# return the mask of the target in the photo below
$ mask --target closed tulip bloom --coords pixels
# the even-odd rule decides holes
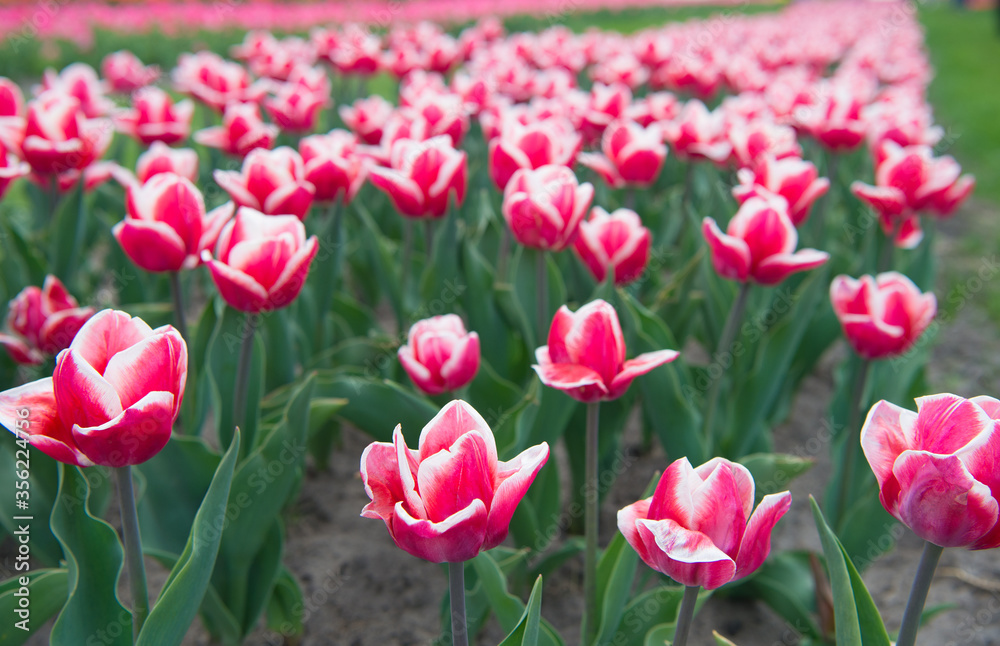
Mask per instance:
[[[208,251],[202,252],[202,259],[208,266],[217,289],[228,304],[237,310],[253,313],[286,307],[298,296],[305,282],[311,262],[318,249],[318,240],[314,235],[306,239],[305,228],[301,221],[293,215],[267,215],[246,207],[241,207],[223,229],[217,242],[214,260]]]
[[[185,100],[175,103],[168,93],[154,86],[149,86],[135,92],[132,98],[132,109],[120,111],[114,118],[117,130],[147,145],[158,142],[170,145],[183,141],[189,136],[194,108],[193,101]]]
[[[1000,461],[1000,425],[1000,401],[991,397],[981,396],[967,399],[950,394],[937,394],[916,399],[917,413],[882,400],[870,410],[861,432],[861,446],[878,482],[881,502],[887,511],[921,538],[941,547],[965,547],[975,550],[1000,547],[1000,524],[998,520],[1000,493],[1000,473],[996,466]]]
[[[477,332],[467,332],[460,317],[452,313],[418,321],[409,329],[407,343],[398,350],[399,360],[414,384],[422,391],[430,395],[437,395],[447,391],[454,391],[468,384],[476,376],[480,361],[480,344]]]
[[[499,189],[503,190],[515,172],[521,168],[536,169],[546,165],[556,165],[571,166],[582,144],[582,138],[565,118],[557,118],[547,119],[524,125],[515,118],[509,116],[502,124],[500,136],[492,140],[489,145],[488,160],[490,176]]]
[[[315,200],[325,202],[332,201],[343,195],[345,204],[349,203],[361,188],[367,176],[366,166],[358,148],[358,136],[344,130],[336,129],[326,134],[314,135],[302,139],[299,148],[304,164],[304,178],[315,186]]]
[[[628,86],[618,83],[609,85],[599,82],[595,82],[592,87],[588,103],[583,114],[582,128],[585,138],[589,141],[595,141],[600,138],[605,128],[614,121],[624,116],[626,111],[632,100],[632,94]]]
[[[79,62],[71,64],[58,73],[51,69],[47,69],[44,74],[41,87],[36,89],[37,94],[52,90],[74,97],[79,101],[80,107],[86,118],[95,118],[107,115],[115,108],[114,102],[105,96],[106,84],[101,81],[93,67],[84,63]]]
[[[22,431],[34,448],[61,462],[84,467],[98,465],[117,467],[140,464],[154,457],[168,441],[183,398],[188,366],[187,348],[181,335],[170,326],[152,329],[143,321],[120,311],[104,310],[91,317],[78,332],[70,345],[58,355],[53,376],[0,393],[0,423],[13,432]]]
[[[516,240],[527,247],[553,251],[561,251],[574,242],[580,224],[590,207],[594,190],[590,183],[579,184],[574,172],[565,166],[557,165],[546,165],[534,170],[524,169],[516,171],[504,190],[503,215]]]
[[[224,60],[215,53],[204,51],[193,54],[186,53],[179,56],[178,65],[172,72],[173,83],[177,90],[190,95],[217,111],[222,112],[231,104],[254,103],[262,99],[269,85],[264,82],[254,82],[246,69],[237,63]]]
[[[273,96],[264,99],[263,104],[266,111],[273,121],[284,131],[296,133],[304,133],[312,131],[316,125],[320,110],[329,103],[328,96],[314,91],[302,85],[290,83],[281,85]]]
[[[741,204],[752,197],[762,197],[769,200],[771,195],[778,195],[785,199],[789,206],[788,213],[794,225],[798,226],[806,220],[814,202],[829,189],[830,179],[819,177],[815,165],[808,161],[795,157],[776,159],[769,154],[763,156],[753,170],[746,168],[738,170],[739,185],[733,188],[733,195]]]
[[[407,448],[400,426],[394,430],[392,443],[376,442],[367,447],[361,457],[360,470],[370,501],[361,513],[363,517],[383,520],[395,544],[412,555],[435,563],[468,561],[481,551],[495,548],[506,538],[513,513],[550,454],[547,442],[529,448],[508,462],[499,461],[494,436],[485,420],[467,402],[456,400],[444,407],[421,431],[417,451]]]
[[[776,124],[768,118],[759,118],[748,121],[737,116],[729,128],[729,140],[733,148],[733,157],[739,168],[756,168],[763,158],[768,157],[780,159],[801,157],[802,151],[796,138],[795,130],[789,126]]]
[[[145,183],[153,176],[160,173],[173,173],[194,182],[198,179],[198,157],[195,150],[187,148],[172,148],[161,142],[154,142],[147,151],[140,155],[136,164],[136,178],[141,183]]]
[[[137,56],[128,50],[121,50],[106,55],[101,61],[101,74],[113,92],[127,94],[150,85],[158,79],[161,70],[156,66],[145,66]]]
[[[273,150],[257,149],[250,152],[244,160],[241,171],[214,170],[213,176],[218,184],[229,194],[238,206],[246,206],[269,215],[294,215],[300,219],[304,219],[312,203],[315,192],[313,184],[305,179],[305,170],[302,158],[294,148],[283,146]]]
[[[834,311],[841,323],[845,336],[855,352],[867,359],[879,359],[902,354],[909,350],[932,321],[936,313],[936,299],[933,293],[923,294],[909,278],[897,272],[884,272],[875,277],[866,274],[857,280],[842,274],[835,277],[830,288],[830,296]]]
[[[44,93],[28,104],[24,138],[20,145],[23,158],[31,166],[33,171],[40,175],[64,174],[85,168],[104,153],[110,143],[113,133],[110,123],[104,119],[86,119],[77,99],[54,89]]]
[[[378,94],[367,98],[359,99],[349,106],[340,106],[338,110],[344,124],[367,144],[378,145],[381,141],[384,127],[393,113],[394,106]]]
[[[632,210],[621,208],[609,214],[602,207],[596,207],[591,211],[589,219],[581,222],[578,235],[574,244],[574,250],[598,282],[604,282],[609,270],[613,272],[615,285],[625,285],[639,278],[649,261],[651,244],[651,233],[642,223],[640,217]]]
[[[58,278],[52,275],[47,275],[42,287],[30,286],[23,289],[8,305],[6,324],[9,333],[0,333],[0,343],[18,364],[35,365],[42,363],[47,356],[52,356],[69,346],[76,333],[94,313],[93,308],[80,306]]]
[[[425,141],[401,140],[394,144],[391,151],[391,168],[373,167],[369,170],[372,183],[388,195],[399,212],[404,216],[414,218],[437,218],[445,215],[450,197],[454,193],[456,206],[464,201],[467,185],[466,152],[454,149],[448,136],[438,136]]]
[[[688,161],[708,160],[718,165],[725,164],[732,153],[732,146],[727,137],[725,119],[721,111],[709,111],[701,101],[693,99],[685,104],[676,119],[663,123],[662,129],[665,138],[678,158]]]
[[[232,104],[225,109],[222,125],[205,128],[195,133],[194,138],[196,142],[206,146],[219,149],[233,156],[244,157],[257,148],[270,149],[278,135],[278,127],[272,124],[267,124],[262,121],[259,110],[255,104]]]
[[[765,285],[776,285],[793,273],[810,269],[823,264],[830,257],[827,253],[812,249],[795,250],[798,239],[795,227],[787,213],[787,203],[780,197],[767,200],[760,197],[753,197],[744,202],[736,214],[729,222],[726,233],[722,232],[712,218],[704,217],[702,230],[710,248],[713,265],[721,277],[742,282],[752,281]]]
[[[616,399],[624,394],[634,379],[661,365],[672,361],[680,355],[677,351],[666,349],[642,354],[626,361],[626,346],[616,311],[608,302],[598,299],[583,306],[574,313],[565,306],[560,307],[553,319],[548,336],[548,345],[536,349],[537,365],[532,365],[543,384],[563,391],[578,401],[591,402]]]
[[[134,184],[128,187],[126,219],[116,225],[111,231],[126,254],[138,267],[151,272],[175,271],[194,268],[200,264],[201,253],[214,245],[223,226],[233,216],[234,204],[227,203],[207,213],[202,194],[189,179],[171,173],[159,173],[142,185]]]
[[[602,135],[602,154],[590,153],[581,153],[578,158],[580,163],[598,173],[611,187],[620,188],[627,185],[640,186],[649,186],[655,181],[662,167],[667,154],[667,147],[663,144],[661,130],[655,126],[644,128],[633,121],[617,120],[609,125]]]
[[[755,483],[749,471],[742,465],[716,457],[695,469],[685,457],[674,461],[661,477],[652,497],[634,503],[618,511],[618,526],[624,537],[647,565],[686,586],[699,586],[711,590],[754,573],[768,557],[773,528],[791,506],[791,494],[787,491],[765,496],[754,510]]]

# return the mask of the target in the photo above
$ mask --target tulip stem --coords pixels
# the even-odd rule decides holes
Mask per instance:
[[[319,297],[320,301],[317,316],[318,323],[317,336],[317,351],[322,351],[325,347],[325,322],[328,312],[331,308],[332,295],[337,291],[340,274],[343,218],[344,204],[339,197],[330,204],[328,211],[327,242],[329,246],[331,257],[329,283],[319,289]]]
[[[543,345],[547,336],[548,323],[549,319],[548,312],[548,279],[547,264],[544,250],[538,250],[536,257],[536,315],[538,339],[537,345]]]
[[[835,522],[835,527],[841,528],[847,508],[850,488],[854,478],[854,465],[857,446],[860,442],[860,431],[859,424],[865,390],[871,365],[871,361],[862,357],[855,371],[849,412],[846,443],[843,466],[843,473],[840,479]]]
[[[434,229],[434,220],[429,218],[425,220],[425,246],[426,262],[429,267],[433,261]]]
[[[131,466],[126,466],[114,469],[117,482],[125,557],[129,579],[129,585],[132,602],[133,643],[137,641],[149,611],[149,604],[146,578],[132,480]]]
[[[401,292],[403,296],[404,302],[406,302],[406,298],[408,282],[408,277],[411,272],[411,268],[413,244],[413,230],[414,224],[412,218],[406,218],[404,222],[402,258]]]
[[[598,468],[599,446],[599,413],[600,401],[587,403],[586,431],[584,500],[585,504],[585,563],[584,578],[585,600],[584,633],[585,644],[592,644],[596,637],[598,613],[597,590],[597,551],[599,520]]]
[[[931,582],[938,563],[944,548],[926,541],[904,613],[901,627],[895,646],[913,646],[919,628],[921,617]]]
[[[495,285],[507,284],[507,273],[508,257],[510,253],[510,243],[511,235],[508,227],[505,225],[502,230],[498,251],[496,266],[496,272],[494,281]]]
[[[449,574],[452,630],[453,646],[469,646],[468,629],[466,615],[464,574],[464,562],[451,562],[448,564]]]
[[[252,354],[258,321],[256,314],[247,314],[245,319],[244,334],[241,345],[240,354],[238,359],[236,379],[233,400],[233,424],[243,432],[243,437],[248,438],[247,447],[252,446],[252,438],[247,437],[245,428],[247,409],[247,401]]]
[[[693,187],[693,182],[694,162],[690,161],[686,165],[683,191],[682,195],[681,208],[682,215],[686,218],[688,213]]]
[[[179,271],[169,272],[170,278],[173,303],[175,324],[177,329],[185,341],[189,341],[186,325],[182,291],[181,287]]]
[[[724,353],[729,353],[747,306],[748,297],[750,289],[750,283],[746,282],[741,284],[736,298],[732,305],[721,334],[715,355],[711,356],[711,361],[719,361]],[[722,378],[721,374],[717,379],[712,380],[708,394],[707,403],[705,412],[703,434],[707,442],[707,450],[714,455],[714,419],[720,393]]]
[[[674,640],[671,646],[686,646],[697,602],[700,586],[686,586],[679,610],[676,627]]]

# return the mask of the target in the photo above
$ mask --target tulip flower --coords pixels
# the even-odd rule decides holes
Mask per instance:
[[[29,164],[23,162],[15,155],[7,150],[2,140],[0,140],[0,199],[5,194],[11,182],[30,173],[31,168]]]
[[[844,275],[835,277],[830,288],[830,296],[834,311],[841,323],[846,338],[856,353],[866,359],[879,359],[903,354],[909,350],[932,321],[936,312],[936,300],[933,293],[923,294],[909,278],[896,272],[884,272],[875,277],[866,275],[857,280]]]
[[[267,215],[247,207],[239,207],[235,217],[226,224],[218,238],[214,256],[207,250],[202,252],[202,259],[208,266],[215,284],[225,301],[236,310],[253,313],[286,307],[297,297],[303,287],[310,264],[318,249],[318,240],[314,235],[306,240],[305,227],[297,217],[292,215]]]
[[[291,83],[287,83],[280,86],[273,96],[264,99],[263,104],[265,109],[275,123],[284,131],[296,133],[303,133],[312,131],[315,127],[321,109],[329,103],[328,95],[318,93],[300,85]]]
[[[75,98],[79,101],[80,109],[86,118],[91,119],[104,116],[110,113],[115,107],[113,102],[105,96],[106,84],[99,79],[96,71],[90,66],[84,63],[76,62],[71,64],[58,73],[51,69],[47,69],[44,74],[41,87],[36,89],[36,94],[54,90],[55,91]]]
[[[732,147],[726,135],[724,116],[721,112],[710,112],[701,101],[694,99],[685,104],[676,120],[664,123],[662,128],[665,140],[670,144],[673,151],[680,159],[688,161],[708,160],[718,165],[724,164],[731,155]]]
[[[110,143],[113,133],[110,122],[104,119],[87,119],[81,109],[79,99],[57,91],[48,91],[28,103],[24,138],[20,145],[22,156],[36,174],[44,176],[73,173],[86,167],[103,154]]]
[[[526,125],[521,124],[516,118],[509,117],[502,123],[500,136],[489,142],[488,160],[490,176],[500,190],[504,189],[516,171],[520,169],[537,169],[546,165],[571,166],[582,144],[582,140],[580,136],[566,119],[547,119]]]
[[[624,116],[626,110],[632,100],[632,94],[628,86],[620,83],[609,85],[597,81],[593,85],[583,118],[582,130],[587,141],[597,141],[603,133],[605,128],[614,121]]]
[[[169,326],[153,330],[139,318],[132,318],[125,312],[105,310],[96,314],[81,327],[67,349],[58,354],[54,376],[23,385],[0,393],[0,424],[11,430],[20,429],[34,448],[59,461],[76,466],[100,465],[118,467],[143,463],[157,454],[168,441],[182,401],[187,372],[187,348],[181,336]]]
[[[145,66],[137,56],[128,50],[121,50],[106,55],[101,61],[101,73],[112,91],[123,94],[128,94],[154,83],[160,75],[160,69],[156,66]]]
[[[661,476],[653,496],[634,503],[618,511],[618,526],[624,537],[647,565],[686,586],[698,586],[711,590],[754,573],[763,563],[770,551],[770,541],[773,528],[790,507],[791,494],[787,492],[766,495],[754,510],[755,486],[752,474],[742,465],[717,457],[696,468],[684,456],[672,463]]]
[[[796,109],[794,115],[799,125],[808,132],[827,149],[834,152],[844,152],[856,149],[864,142],[867,127],[862,114],[867,92],[863,81],[857,86],[844,82],[832,82],[828,91],[811,106],[802,106]]]
[[[19,86],[11,80],[0,76],[0,145],[4,146],[9,150],[17,150],[24,136],[25,124],[25,108],[23,95]]]
[[[372,183],[388,195],[399,212],[407,218],[438,218],[444,216],[451,195],[454,194],[456,205],[462,205],[467,187],[466,152],[457,151],[446,136],[438,136],[421,142],[405,139],[394,144],[391,151],[391,168],[373,167],[369,171]]]
[[[135,184],[128,187],[127,218],[112,228],[112,233],[132,261],[144,270],[152,272],[179,271],[200,265],[202,252],[213,247],[225,223],[233,216],[234,204],[227,203],[207,213],[202,195],[190,180],[172,173],[158,173],[141,185]]]
[[[522,169],[515,172],[505,188],[503,202],[503,215],[516,240],[527,247],[544,250],[559,251],[572,244],[577,234],[577,230],[591,204],[594,190],[590,183],[579,184],[574,172],[565,166],[557,165],[546,165],[534,170]]]
[[[515,508],[548,458],[550,447],[545,443],[529,448],[508,462],[499,462],[493,434],[485,420],[467,402],[456,400],[444,407],[421,431],[418,450],[407,448],[400,426],[394,430],[392,443],[376,442],[367,447],[361,457],[361,473],[370,502],[364,508],[361,516],[383,520],[395,544],[410,554],[435,563],[460,563],[475,557],[481,551],[494,548],[506,538]]]
[[[356,24],[348,24],[343,27],[341,46],[337,47],[330,55],[330,60],[337,70],[344,74],[352,74],[370,76],[382,69],[382,47],[380,38],[364,26]]]
[[[268,88],[267,82],[253,82],[247,70],[237,63],[226,61],[216,54],[206,51],[194,54],[186,53],[179,57],[178,65],[172,72],[173,83],[177,90],[190,95],[219,112],[223,112],[233,103],[255,103],[262,99]]]
[[[480,344],[477,332],[467,332],[461,319],[457,315],[449,314],[418,321],[409,330],[406,344],[398,350],[399,360],[412,381],[420,390],[429,395],[437,395],[447,391],[455,391],[467,385],[476,376],[480,361]]]
[[[614,284],[620,286],[632,282],[641,276],[649,261],[651,244],[651,234],[634,211],[622,208],[608,214],[602,207],[595,207],[591,212],[588,220],[581,221],[578,235],[574,244],[574,250],[597,281],[602,282],[606,279],[608,270],[613,272]]]
[[[794,225],[799,226],[805,221],[814,202],[827,191],[830,185],[830,179],[818,177],[818,171],[813,163],[794,157],[776,159],[770,155],[763,155],[753,170],[746,168],[738,170],[739,185],[733,188],[732,192],[735,198],[742,204],[752,197],[762,197],[769,200],[771,195],[778,195],[785,199],[789,206],[788,214]]]
[[[355,101],[352,105],[339,106],[339,114],[345,125],[366,143],[372,145],[378,145],[381,140],[384,126],[393,113],[393,106],[378,94],[373,96]]]
[[[662,167],[667,154],[667,148],[662,142],[662,131],[656,126],[645,128],[634,122],[618,120],[609,125],[605,130],[602,137],[602,154],[592,153],[581,153],[578,158],[581,164],[595,171],[613,188],[620,188],[627,185],[640,186],[649,186],[655,181]]]
[[[326,134],[314,135],[302,139],[299,146],[304,165],[304,178],[315,186],[315,200],[326,202],[335,201],[340,195],[344,195],[344,204],[348,203],[356,196],[367,176],[367,171],[358,147],[359,143],[356,135],[340,129],[335,129]]]
[[[26,287],[9,303],[6,324],[9,333],[0,333],[0,343],[17,363],[28,365],[40,365],[47,356],[51,356],[68,347],[79,329],[95,313],[91,307],[81,307],[59,279],[52,275],[47,275],[42,287],[32,286]]]
[[[135,92],[132,98],[132,109],[121,111],[115,115],[115,124],[118,131],[131,137],[146,145],[158,142],[170,145],[183,141],[189,136],[194,108],[194,103],[186,99],[175,104],[168,93],[154,86],[149,86]]]
[[[216,181],[231,197],[238,206],[245,206],[270,215],[292,214],[302,220],[307,214],[315,193],[314,185],[305,179],[305,171],[302,158],[294,148],[283,146],[273,150],[257,149],[250,152],[244,160],[241,171],[228,171],[216,169],[213,174]]]
[[[795,228],[787,212],[787,202],[782,198],[766,199],[755,197],[745,201],[728,225],[726,234],[722,232],[712,218],[704,217],[702,231],[710,247],[713,265],[721,277],[745,283],[751,281],[766,285],[776,285],[793,273],[810,269],[823,264],[829,257],[828,253],[810,249],[795,250],[798,238]]]
[[[187,148],[174,149],[161,142],[154,142],[147,151],[141,154],[136,163],[136,178],[138,182],[145,183],[153,176],[160,173],[173,173],[194,182],[198,179],[198,157],[195,150]]]
[[[734,160],[740,168],[756,168],[763,158],[768,157],[779,159],[802,157],[802,151],[796,138],[796,133],[790,126],[778,125],[768,118],[759,118],[748,121],[738,117],[729,128],[729,140],[732,145]]]
[[[220,149],[229,154],[243,158],[256,148],[270,149],[278,135],[278,127],[272,124],[267,124],[262,121],[257,106],[253,104],[233,104],[225,108],[222,126],[216,126],[203,129],[194,133],[195,141],[206,146]]]

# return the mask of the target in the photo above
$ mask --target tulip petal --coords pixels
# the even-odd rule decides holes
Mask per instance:
[[[790,507],[791,501],[791,492],[787,492],[765,495],[749,520],[736,559],[737,568],[734,579],[742,578],[755,572],[763,563],[770,551],[771,534],[775,525],[784,515]]]
[[[76,445],[69,430],[59,419],[55,398],[52,377],[47,377],[0,393],[0,424],[17,435],[17,431],[26,436],[31,446],[59,462],[80,466],[93,466],[93,462],[84,455]],[[20,412],[27,411],[26,416]]]
[[[614,378],[609,387],[609,398],[613,399],[623,394],[634,379],[649,372],[659,366],[673,361],[679,356],[679,352],[672,350],[666,349],[652,352],[644,353],[624,363],[621,371]]]
[[[175,418],[175,396],[168,392],[150,392],[115,418],[99,426],[85,427],[75,423],[72,428],[73,438],[82,451],[96,464],[113,467],[141,464],[156,455],[166,444],[170,437],[172,425]]]
[[[53,386],[60,417],[67,424],[72,423],[88,426],[98,426],[122,414],[123,407],[118,394],[113,385],[84,360],[79,352],[69,348],[59,354],[53,377]]]
[[[489,511],[487,532],[483,549],[491,549],[497,546],[506,538],[513,513],[533,482],[537,474],[547,461],[550,453],[548,444],[545,442],[527,449],[510,461],[498,463],[497,483]]]
[[[38,350],[31,347],[23,340],[15,336],[7,334],[0,333],[0,344],[9,354],[16,363],[24,365],[38,365],[44,362],[45,358]]]
[[[269,290],[269,308],[274,309],[288,306],[298,297],[305,283],[311,262],[317,253],[319,244],[316,236],[311,236],[290,258],[275,282]]]
[[[651,559],[646,544],[640,536],[637,521],[647,519],[652,497],[646,499],[638,501],[619,510],[617,514],[617,524],[620,532],[632,548],[637,552],[644,562],[650,563]]]
[[[812,249],[803,249],[791,254],[781,254],[773,255],[761,261],[753,273],[754,280],[763,285],[774,285],[779,283],[792,273],[811,269],[821,265],[827,261],[829,257],[828,253]]]
[[[671,519],[655,520],[641,519],[636,522],[639,536],[646,544],[650,559],[646,564],[687,586],[699,585],[708,590],[717,588],[733,579],[736,569],[735,562],[715,545],[708,536],[700,532],[689,530]]]
[[[590,368],[577,364],[548,363],[540,365],[536,364],[532,366],[544,385],[561,390],[569,391],[588,386],[593,386],[605,394],[608,392],[600,375]]]
[[[152,333],[152,329],[140,318],[132,318],[126,312],[115,310],[106,310],[99,312],[87,321],[75,336],[71,348],[80,353],[82,359],[92,366],[98,373],[103,374],[109,360],[117,353],[137,343]]]
[[[180,405],[179,397],[182,392],[187,374],[187,351],[185,343],[177,332],[170,328],[170,332],[152,335],[112,357],[107,366],[104,377],[117,392],[123,408],[130,407],[148,393],[158,391],[175,393],[179,396],[176,405]]]
[[[451,562],[463,562],[474,558],[480,552],[486,532],[488,513],[484,502],[474,498],[467,507],[438,523],[423,519],[415,519],[407,511],[402,503],[397,503],[392,521],[391,534],[397,546],[414,556],[436,563]]]
[[[173,228],[164,222],[133,219],[127,219],[113,226],[112,233],[130,259],[142,269],[152,272],[177,271],[183,267],[187,254],[184,241]]]
[[[884,505],[888,508],[894,504],[895,497],[898,493],[898,485],[893,474],[893,466],[898,457],[909,448],[910,429],[916,422],[917,414],[882,399],[869,412],[861,430],[860,440],[863,452],[878,482]]]
[[[493,497],[493,487],[497,466],[496,461],[490,462],[485,440],[479,432],[471,431],[461,436],[449,448],[431,455],[421,461],[417,473],[417,488],[427,513],[427,518],[434,522],[440,522],[463,509],[474,499],[482,500],[488,506]]]
[[[441,409],[435,417],[422,429],[419,441],[419,458],[421,462],[441,451],[449,449],[457,440],[470,431],[475,431],[483,437],[487,451],[487,458],[494,466],[498,459],[494,436],[487,423],[473,407],[461,400],[454,400]]]
[[[405,500],[404,488],[397,456],[397,449],[392,443],[374,442],[365,449],[361,457],[360,470],[366,492],[371,500],[364,508],[361,515],[370,518],[380,518],[389,526],[396,503]]]
[[[713,219],[707,217],[703,220],[702,231],[704,236],[710,247],[713,265],[717,273],[724,278],[745,282],[749,276],[751,261],[750,248],[742,239],[724,234]]]
[[[955,395],[944,393],[917,398],[917,418],[908,437],[908,447],[938,454],[951,454],[968,447],[971,443],[980,444],[993,434],[994,422],[986,412],[972,401]]]
[[[215,284],[226,303],[241,311],[248,312],[259,312],[265,308],[268,300],[268,293],[261,285],[245,273],[218,261],[210,260],[207,264]]]
[[[441,368],[441,375],[444,380],[446,389],[454,390],[463,386],[471,381],[479,369],[480,359],[480,342],[477,332],[472,332],[459,338],[451,350],[452,354]]]
[[[422,391],[432,396],[438,395],[442,393],[446,390],[443,384],[436,382],[430,370],[416,359],[412,348],[408,344],[400,347],[397,354],[400,362],[409,377],[416,387]]]

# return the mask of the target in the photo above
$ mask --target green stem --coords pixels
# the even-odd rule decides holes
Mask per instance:
[[[678,614],[674,640],[671,646],[686,646],[697,602],[700,586],[686,586]]]
[[[425,236],[425,246],[426,262],[428,266],[432,264],[433,260],[434,232],[434,220],[430,218],[425,220],[425,228],[424,232]]]
[[[688,161],[685,172],[684,185],[682,196],[681,210],[686,220],[690,204],[693,190],[693,183],[694,161]]]
[[[181,288],[179,271],[170,272],[170,279],[173,302],[175,325],[184,340],[189,341],[186,324],[182,290]]]
[[[840,479],[837,503],[837,509],[835,527],[841,527],[847,508],[847,500],[854,477],[854,465],[857,445],[860,444],[860,430],[859,426],[861,411],[864,404],[863,400],[871,364],[869,359],[861,358],[855,372],[848,419],[847,435],[843,466],[844,471]]]
[[[325,322],[326,316],[331,307],[332,297],[338,286],[340,276],[343,214],[345,209],[343,201],[338,197],[328,206],[328,223],[327,236],[331,257],[329,279],[327,284],[319,286],[319,307],[317,313],[317,352],[325,349]]]
[[[142,628],[149,612],[149,604],[146,578],[132,480],[131,467],[127,465],[115,469],[118,490],[125,558],[128,573],[130,593],[132,598],[133,644],[137,641]]]
[[[464,562],[448,563],[449,573],[451,612],[453,646],[468,646],[468,630],[466,614],[464,574]]]
[[[234,426],[240,428],[246,439],[245,428],[247,409],[247,401],[252,354],[259,314],[248,314],[245,319],[246,323],[238,361],[234,395],[233,400],[233,414]],[[252,444],[248,440],[247,445]]]
[[[405,218],[404,222],[402,260],[401,292],[404,303],[406,302],[408,279],[411,272],[411,268],[413,245],[413,231],[414,223],[412,218]]]
[[[880,250],[876,268],[878,273],[881,273],[890,270],[892,266],[895,248],[895,239],[900,225],[894,224],[892,231],[888,233],[882,233],[882,241],[883,245]],[[881,228],[878,229],[881,233]]]
[[[921,557],[903,616],[902,625],[895,646],[910,646],[914,645],[927,595],[936,568],[944,548],[931,543],[927,542]]]
[[[597,547],[599,523],[598,463],[599,443],[599,415],[600,401],[587,403],[585,461],[585,565],[584,578],[585,600],[584,632],[585,644],[592,644],[597,636],[596,632],[598,624],[597,575]]]
[[[543,345],[546,341],[547,337],[549,320],[548,311],[548,281],[546,259],[544,250],[537,250],[536,259],[536,317],[538,341],[537,345]]]
[[[504,224],[499,245],[496,267],[495,285],[506,284],[507,280],[507,271],[508,259],[510,252],[511,233],[508,227]]]
[[[728,352],[735,339],[741,321],[746,310],[750,286],[749,281],[741,284],[736,299],[733,303],[723,329],[716,352],[712,358],[714,362],[724,353]],[[721,387],[722,375],[712,381],[708,395],[704,419],[703,434],[707,442],[707,447],[710,453],[714,455],[714,419]]]

